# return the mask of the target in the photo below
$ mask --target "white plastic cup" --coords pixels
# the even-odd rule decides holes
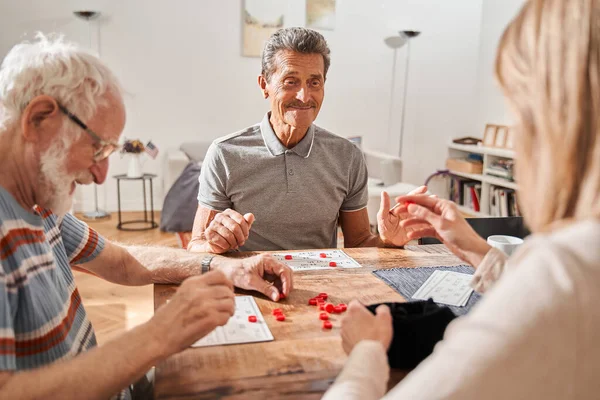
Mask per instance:
[[[519,246],[523,243],[523,239],[511,236],[503,235],[495,235],[487,237],[487,243],[491,246],[496,248],[502,251],[509,256],[511,256]]]
[[[384,159],[380,161],[381,174],[381,178],[383,182],[384,186],[389,186],[394,184],[398,182],[399,180],[393,161],[389,159]]]

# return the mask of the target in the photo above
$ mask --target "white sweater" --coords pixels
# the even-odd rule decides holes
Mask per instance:
[[[478,269],[474,280],[478,289],[487,289],[491,281],[501,276],[470,314],[451,322],[444,337],[431,355],[385,396],[389,371],[385,349],[379,342],[363,341],[354,348],[344,368],[323,399],[365,400],[382,398],[387,400],[446,399],[467,400],[474,399],[600,399],[600,221],[587,221],[575,224],[546,235],[536,235],[530,238],[505,265],[497,251],[489,254]]]

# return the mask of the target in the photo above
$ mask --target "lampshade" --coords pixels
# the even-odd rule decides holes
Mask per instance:
[[[393,49],[395,49],[399,48],[403,46],[408,42],[408,38],[407,37],[399,36],[391,36],[384,39],[385,44],[389,47]]]
[[[73,12],[75,16],[81,19],[87,20],[88,21],[93,20],[99,17],[101,13],[97,11],[85,10],[79,10]]]
[[[418,31],[407,30],[403,31],[399,31],[399,34],[408,38],[412,38],[417,36],[422,32]]]

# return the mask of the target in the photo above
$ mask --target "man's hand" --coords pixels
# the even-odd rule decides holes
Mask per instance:
[[[214,269],[221,271],[231,280],[235,286],[243,289],[259,291],[272,300],[277,301],[283,298],[282,294],[287,298],[293,287],[293,273],[290,267],[285,264],[278,261],[270,255],[265,254],[242,259],[224,258],[217,258],[213,259]]]
[[[255,219],[254,215],[250,213],[243,215],[231,209],[228,209],[216,215],[204,232],[206,240],[205,245],[205,251],[213,253],[221,254],[228,251],[237,249],[245,243],[249,235],[251,226]]]
[[[185,280],[168,303],[158,309],[153,317],[148,323],[163,357],[182,351],[209,333],[217,327],[225,325],[236,309],[232,282],[221,272],[212,271],[204,275],[191,277]]]
[[[454,203],[448,200],[425,196],[402,196],[395,199],[399,202],[409,203],[407,210],[410,217],[400,222],[401,226],[410,231],[408,238],[429,236],[438,238],[457,256],[472,265],[476,268],[490,248],[486,241],[477,234],[466,221]]]
[[[355,299],[349,304],[348,311],[342,320],[341,327],[342,346],[344,350],[348,355],[356,345],[363,340],[372,340],[379,341],[387,351],[391,343],[393,336],[393,331],[392,318],[389,307],[382,305],[376,309],[376,315],[374,315],[359,302]]]
[[[417,230],[423,226],[412,225],[408,230],[400,224],[402,220],[409,217],[405,204],[401,203],[390,211],[390,199],[388,193],[384,191],[381,195],[381,202],[380,209],[377,215],[378,229],[381,241],[388,246],[402,246],[411,240],[416,239],[415,235],[409,236],[410,230]],[[408,193],[411,195],[419,195],[423,196],[427,190],[427,186],[422,186]]]

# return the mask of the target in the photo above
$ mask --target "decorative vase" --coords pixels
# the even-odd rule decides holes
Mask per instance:
[[[130,157],[128,170],[127,175],[127,177],[132,178],[139,178],[143,176],[140,157],[141,157],[141,154],[131,154]]]

